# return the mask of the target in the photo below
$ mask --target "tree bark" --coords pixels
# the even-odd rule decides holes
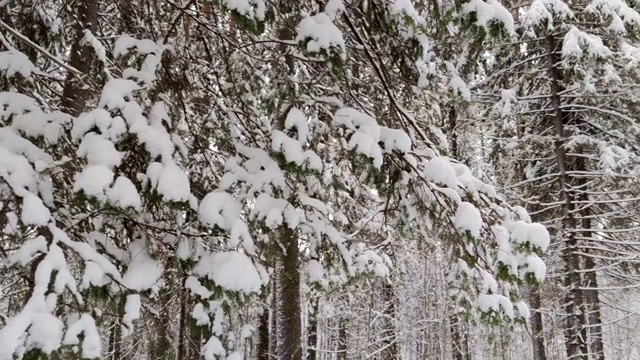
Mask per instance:
[[[532,333],[533,353],[533,360],[546,360],[545,342],[543,328],[543,322],[542,315],[540,311],[541,303],[540,291],[539,286],[531,286],[529,299],[532,310],[531,318],[530,320]]]
[[[153,359],[161,360],[162,359],[170,360],[174,359],[175,355],[173,352],[173,347],[171,342],[169,329],[171,320],[171,295],[170,291],[171,287],[169,287],[161,290],[160,299],[160,305],[161,307],[159,317],[155,320],[156,325],[154,330],[156,335],[153,344],[152,353]]]
[[[347,342],[346,321],[343,317],[340,317],[338,324],[338,337],[337,360],[347,360],[348,351],[347,350]]]
[[[602,335],[602,321],[601,317],[597,275],[595,271],[596,263],[593,257],[588,255],[592,251],[588,247],[581,251],[587,255],[583,256],[584,260],[584,287],[588,288],[584,290],[585,314],[589,328],[589,342],[591,354],[595,360],[605,360]],[[591,216],[591,212],[589,207],[585,207],[580,212],[582,229],[592,229]],[[582,157],[576,160],[576,169],[579,171],[588,171],[586,162]],[[590,202],[590,196],[586,193],[582,192],[579,196],[582,204],[586,204]],[[594,234],[588,230],[583,230],[582,235],[585,239],[592,238]],[[583,178],[578,178],[579,186],[583,187],[587,185],[587,180]]]
[[[300,294],[300,276],[299,269],[300,261],[298,247],[299,243],[296,232],[283,224],[275,233],[283,249],[281,260],[282,266],[278,281],[280,291],[278,295],[280,307],[278,312],[279,324],[279,334],[278,351],[279,359],[296,360],[301,360],[303,356],[302,347],[302,330]],[[278,30],[278,37],[282,40],[290,40],[294,38],[298,15],[296,11],[296,3],[288,0],[277,1],[279,11],[284,20],[283,24]],[[292,76],[295,72],[295,58],[287,51],[287,47],[284,43],[279,45],[279,50],[282,55],[285,66],[282,71]],[[295,91],[290,82],[284,82],[280,84],[283,98],[295,97]],[[281,130],[285,129],[286,112],[279,116],[275,125],[277,129]]]
[[[530,287],[529,300],[532,311],[530,321],[532,334],[533,360],[546,360],[546,349],[544,333],[544,324],[541,311],[542,303],[539,285],[534,285]],[[525,166],[521,160],[516,163],[516,170],[521,182],[525,182],[527,178],[525,174]],[[516,136],[519,140],[523,138],[525,130],[525,127],[522,121],[518,121],[516,128]],[[540,210],[538,206],[534,204],[533,209],[536,213]],[[529,193],[533,193],[536,190],[528,190]]]
[[[71,48],[70,54],[69,65],[77,69],[86,76],[92,68],[95,62],[95,56],[93,47],[83,41],[85,35],[83,30],[88,30],[95,34],[97,27],[99,5],[99,1],[89,0],[82,0],[77,2],[76,7],[76,14],[77,20],[73,26],[74,38]],[[74,116],[80,115],[84,109],[91,92],[84,88],[82,79],[69,71],[63,89],[62,97],[60,106],[65,111]]]
[[[585,270],[591,270],[585,273],[585,286],[590,289],[585,290],[586,296],[585,300],[587,304],[586,308],[589,327],[589,334],[591,342],[591,351],[595,360],[604,360],[605,358],[603,342],[602,321],[601,316],[598,286],[596,273],[594,272],[595,264],[593,258],[589,257],[585,257]]]
[[[397,337],[395,325],[395,296],[393,286],[390,279],[384,281],[382,292],[383,304],[385,304],[385,329],[382,334],[383,341],[381,342],[384,349],[381,353],[381,358],[390,360],[399,359],[399,356],[397,342]]]
[[[587,320],[589,327],[590,350],[595,360],[605,360],[602,332],[602,320],[601,316],[597,276],[595,271],[596,265],[595,260],[590,256],[585,256],[585,268],[586,272],[584,273],[586,290],[584,291],[585,295],[586,311]],[[587,229],[591,228],[590,220],[586,218],[583,221],[583,228]],[[585,237],[591,237],[591,233],[585,233]],[[588,248],[583,251],[588,254]]]
[[[451,338],[452,358],[455,360],[471,360],[467,349],[467,341],[466,337],[463,333],[459,317],[457,314],[454,314],[449,316]]]
[[[273,274],[273,278],[271,288],[271,305],[270,309],[271,315],[269,320],[270,332],[274,336],[270,336],[269,351],[269,355],[268,359],[275,359],[275,355],[279,353],[279,342],[280,336],[278,327],[279,315],[279,303],[280,299],[279,292],[279,286],[278,286],[280,277],[279,274],[280,270],[279,265],[281,264],[276,263],[275,269]]]
[[[318,318],[319,302],[317,298],[312,298],[311,303],[310,310],[308,315],[309,319],[308,334],[308,349],[307,360],[318,360],[317,354],[318,338]]]
[[[265,308],[260,315],[259,319],[259,323],[258,332],[259,336],[257,350],[257,360],[269,360],[270,331],[269,312],[269,308]]]
[[[279,230],[280,240],[285,250],[282,256],[282,271],[280,275],[280,295],[281,300],[280,317],[280,328],[282,336],[282,342],[279,346],[279,359],[302,360],[302,355],[301,338],[302,340],[301,321],[300,286],[299,262],[298,240],[294,231],[283,225]]]
[[[565,300],[566,323],[564,328],[567,357],[571,359],[579,359],[588,360],[587,335],[583,303],[583,295],[581,290],[580,257],[576,254],[578,247],[575,230],[578,226],[575,216],[575,202],[574,195],[571,189],[571,180],[567,173],[569,169],[564,146],[565,138],[565,126],[570,116],[562,110],[560,94],[563,90],[561,70],[557,67],[560,62],[559,51],[559,44],[554,35],[547,35],[547,41],[548,51],[547,56],[549,74],[551,82],[551,105],[554,111],[555,149],[556,164],[560,175],[559,179],[563,198],[562,231],[560,235],[565,245],[562,255],[565,265],[565,274],[564,285],[568,289]]]
[[[461,321],[456,309],[453,307],[452,312],[449,316],[450,325],[449,330],[451,338],[451,343],[452,355],[455,360],[469,360],[467,345],[467,339],[461,328]],[[449,145],[449,149],[452,157],[460,159],[458,139],[458,114],[454,104],[449,104],[448,119],[449,136],[450,140]],[[451,241],[450,243],[455,243],[455,241]]]
[[[188,348],[186,343],[187,339],[187,323],[188,325],[187,316],[187,307],[189,292],[185,286],[185,282],[187,277],[185,273],[181,282],[180,307],[180,312],[178,342],[178,347],[177,351],[178,359],[187,359],[187,350]]]

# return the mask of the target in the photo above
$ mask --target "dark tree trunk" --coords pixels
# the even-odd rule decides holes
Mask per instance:
[[[280,240],[286,252],[282,254],[282,271],[280,275],[280,295],[281,293],[280,324],[282,342],[279,346],[279,359],[302,360],[302,352],[301,341],[302,337],[301,326],[300,282],[299,263],[298,240],[294,231],[284,226],[278,231],[280,236]]]
[[[173,360],[175,357],[173,350],[169,329],[172,315],[171,308],[171,287],[168,287],[161,290],[159,302],[161,307],[159,315],[155,322],[155,341],[153,341],[153,347],[151,353],[153,359],[160,360]]]
[[[69,72],[64,85],[60,107],[73,116],[77,116],[84,111],[86,103],[92,93],[83,87],[83,80],[80,76],[86,77],[94,65],[95,61],[95,57],[94,50],[90,44],[83,42],[84,34],[84,30],[90,30],[94,35],[97,28],[99,2],[94,0],[81,0],[75,4],[77,20],[74,24],[73,29],[73,41],[70,53],[69,65],[80,71],[83,75],[77,75]]]
[[[338,337],[337,360],[347,360],[347,355],[348,353],[347,348],[347,344],[348,340],[347,337],[346,324],[346,320],[341,317],[338,323]]]
[[[452,357],[455,360],[471,360],[467,349],[467,340],[466,336],[463,331],[459,317],[457,314],[449,316],[451,337]]]
[[[596,265],[594,259],[589,256],[585,256],[585,270],[587,270],[584,275],[585,279],[585,296],[587,319],[589,326],[589,331],[591,352],[595,360],[605,360],[602,332],[602,323],[600,305],[597,277],[595,271]],[[589,227],[585,224],[584,228],[591,228],[589,223]],[[588,252],[586,248],[584,252]],[[582,221],[589,221],[586,219]]]
[[[541,303],[540,290],[538,286],[531,286],[529,299],[532,312],[530,322],[531,322],[533,349],[533,360],[546,360],[545,343],[544,339],[542,314],[540,313]]]
[[[259,336],[257,350],[257,360],[269,360],[270,336],[269,308],[265,308],[260,316],[259,321],[258,333]]]
[[[187,277],[185,274],[181,282],[180,307],[180,312],[178,342],[178,347],[177,351],[178,359],[188,359],[187,356],[187,324],[188,324],[187,319],[187,308],[189,293],[185,286],[185,282]]]
[[[381,353],[381,358],[390,360],[399,359],[396,330],[395,325],[395,296],[393,286],[390,280],[384,282],[383,287],[383,302],[385,305],[385,330],[382,334],[382,336],[385,340],[381,343],[384,349]]]
[[[311,299],[311,305],[308,316],[309,320],[308,333],[308,349],[307,360],[318,360],[317,354],[318,330],[318,310],[319,302],[317,298]]]
[[[564,247],[562,255],[565,265],[565,275],[564,284],[567,289],[565,304],[566,319],[565,330],[565,338],[567,357],[573,359],[588,360],[587,334],[584,314],[583,295],[581,290],[580,257],[577,253],[578,247],[575,230],[578,224],[575,217],[575,197],[571,188],[572,182],[570,176],[566,173],[569,171],[564,144],[565,140],[565,126],[569,119],[569,115],[562,110],[560,94],[563,90],[561,70],[557,67],[560,62],[559,51],[559,44],[554,35],[547,36],[549,76],[551,81],[551,106],[554,111],[555,149],[556,162],[560,176],[559,180],[564,204],[562,210],[562,229],[560,236],[564,243]]]
[[[275,270],[273,275],[273,279],[271,289],[272,296],[271,299],[271,307],[270,309],[271,315],[269,320],[270,332],[274,336],[270,336],[269,351],[269,355],[268,359],[274,359],[279,352],[279,341],[280,337],[278,325],[279,317],[279,303],[280,299],[279,292],[279,264],[276,264]]]
[[[531,310],[531,319],[530,317],[532,336],[533,354],[533,360],[546,360],[546,348],[544,334],[544,324],[541,311],[542,303],[540,291],[540,287],[537,285],[530,286],[529,299]],[[521,161],[516,162],[516,170],[521,181],[525,182],[527,179],[525,172],[526,165]],[[524,124],[519,120],[516,129],[516,135],[518,139],[522,139],[525,132]],[[540,210],[539,206],[534,205],[532,211],[538,213]],[[529,194],[536,192],[532,189],[526,189]]]
[[[531,308],[531,317],[530,319],[532,335],[533,360],[546,360],[546,348],[544,334],[544,324],[541,311],[542,303],[540,291],[540,287],[537,285],[532,285],[529,290],[529,301]],[[516,165],[517,172],[521,181],[526,181],[527,179],[524,171],[525,167],[522,162],[518,162]],[[519,122],[517,126],[517,138],[522,139],[524,132],[524,126]],[[534,213],[540,210],[538,206],[533,206]],[[528,189],[528,193],[533,193],[534,190]]]
[[[275,233],[284,251],[281,258],[282,267],[279,276],[279,302],[280,306],[278,310],[279,326],[279,336],[278,351],[279,359],[298,360],[303,359],[302,344],[302,334],[300,292],[300,278],[299,267],[300,263],[297,233],[283,224]],[[285,20],[282,27],[278,29],[279,38],[283,40],[294,39],[298,15],[296,11],[296,2],[287,0],[277,1],[280,14]],[[295,72],[295,59],[287,50],[287,45],[281,44],[279,48],[285,66],[282,70],[292,76]],[[280,83],[283,98],[295,97],[295,90],[289,82]],[[275,126],[281,130],[285,128],[286,113],[281,113]]]
[[[588,289],[584,290],[585,314],[587,318],[591,354],[595,360],[605,360],[602,333],[602,324],[598,286],[597,275],[595,271],[596,267],[596,263],[593,257],[588,255],[592,251],[589,247],[581,250],[586,254],[584,257],[584,286]],[[592,229],[590,208],[583,208],[580,212],[582,229]],[[587,171],[587,164],[583,158],[578,158],[576,167],[578,171]],[[589,194],[581,193],[580,196],[581,203],[586,204],[590,202]],[[581,233],[585,239],[593,238],[593,233],[589,230],[585,230]],[[580,187],[586,186],[586,179],[580,177]]]
[[[453,359],[458,360],[468,360],[467,338],[462,329],[460,317],[458,315],[456,310],[452,308],[452,313],[449,317],[450,324],[451,346]],[[457,130],[458,132],[458,115],[454,104],[450,104],[448,114],[448,123],[450,143],[449,144],[449,148],[452,157],[459,159],[460,157]],[[455,244],[455,241],[450,242]]]

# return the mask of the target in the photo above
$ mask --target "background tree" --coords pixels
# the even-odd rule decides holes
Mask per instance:
[[[228,359],[265,357],[295,359],[310,356],[325,358],[448,358],[475,353],[517,353],[499,339],[522,336],[514,330],[528,318],[529,309],[521,300],[521,285],[542,281],[546,268],[538,256],[548,246],[548,234],[521,209],[509,205],[485,176],[483,181],[474,160],[486,154],[473,148],[484,138],[465,129],[465,121],[478,118],[469,89],[485,69],[475,65],[487,49],[515,33],[509,11],[497,2],[370,2],[228,1],[188,1],[184,3],[143,1],[86,2],[73,9],[60,1],[6,2],[2,3],[0,144],[1,214],[2,314],[0,358],[81,358]],[[480,335],[490,328],[499,340],[486,344]]]

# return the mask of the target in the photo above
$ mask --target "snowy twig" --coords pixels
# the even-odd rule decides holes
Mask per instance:
[[[14,35],[21,40],[28,44],[28,45],[44,55],[62,67],[72,72],[77,75],[84,75],[81,71],[65,63],[49,52],[47,50],[36,44],[18,31],[14,29],[4,22],[0,20],[0,27],[1,27]]]

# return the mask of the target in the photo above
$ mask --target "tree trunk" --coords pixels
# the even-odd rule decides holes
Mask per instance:
[[[559,45],[553,34],[547,37],[549,74],[551,82],[551,105],[554,111],[554,119],[556,163],[560,174],[559,179],[563,198],[562,231],[560,235],[565,245],[562,256],[565,264],[565,274],[564,285],[568,289],[565,301],[566,325],[564,329],[567,357],[571,359],[588,359],[587,335],[583,310],[583,295],[581,289],[580,258],[577,254],[578,247],[575,230],[578,226],[575,216],[575,202],[574,195],[571,189],[571,180],[567,173],[569,169],[564,146],[565,140],[565,126],[570,116],[562,110],[560,94],[563,92],[562,77],[559,67],[560,59],[558,55]]]
[[[597,276],[595,271],[596,265],[594,257],[587,255],[584,258],[584,287],[588,288],[584,290],[585,314],[588,322],[590,348],[591,354],[595,360],[605,360],[602,335],[602,322],[600,310],[600,306]],[[592,229],[590,208],[583,208],[580,212],[582,229]],[[587,166],[584,158],[578,158],[576,167],[578,171],[587,171]],[[586,204],[590,202],[590,196],[583,192],[580,196],[581,203]],[[590,231],[586,230],[581,233],[585,239],[592,238],[594,234]],[[587,186],[585,178],[578,179],[581,187]],[[592,249],[586,248],[582,250],[585,254],[590,253]]]
[[[92,0],[81,0],[75,4],[77,20],[73,26],[74,38],[71,48],[70,54],[69,65],[80,71],[83,75],[76,75],[70,72],[68,74],[64,85],[60,107],[73,116],[77,116],[84,110],[86,102],[89,98],[91,92],[84,88],[82,79],[78,76],[87,76],[95,63],[95,56],[93,47],[89,44],[82,41],[85,35],[83,30],[88,30],[95,34],[97,27],[99,2]]]
[[[585,279],[585,296],[587,320],[589,325],[590,347],[591,352],[595,360],[605,360],[602,332],[602,321],[601,316],[598,286],[597,277],[595,270],[596,265],[594,259],[589,256],[585,256],[585,270],[587,270],[584,275]],[[585,229],[590,229],[590,219],[583,219]],[[584,252],[589,252],[586,248]],[[586,234],[584,236],[591,236]]]
[[[399,359],[396,330],[395,325],[395,296],[393,286],[390,279],[389,279],[383,283],[383,304],[385,304],[384,318],[385,320],[385,329],[382,335],[383,340],[382,345],[383,349],[381,353],[381,358],[390,360]]]
[[[451,338],[452,358],[455,360],[470,360],[469,352],[467,348],[468,342],[466,335],[462,331],[460,319],[458,315],[454,314],[449,317]]]
[[[206,331],[204,327],[196,325],[196,321],[190,316],[190,312],[187,310],[190,308],[193,301],[189,295],[188,290],[185,289],[185,301],[184,306],[185,312],[183,315],[188,331],[186,337],[186,346],[185,350],[187,354],[185,359],[192,360],[201,360],[201,350],[203,345],[209,338],[210,332]]]
[[[279,274],[279,302],[280,306],[278,310],[279,326],[279,336],[278,351],[279,359],[296,360],[301,360],[303,356],[302,347],[302,329],[300,295],[300,284],[298,239],[295,231],[283,225],[276,232],[283,250],[281,259],[282,263],[282,268]],[[277,1],[279,14],[286,20],[278,30],[278,35],[281,40],[290,40],[294,38],[298,15],[295,10],[296,3],[288,0]],[[295,73],[295,60],[292,55],[288,53],[286,44],[280,44],[279,50],[283,57],[286,68],[282,69],[292,77]],[[283,98],[288,98],[296,94],[291,82],[280,83]],[[285,129],[286,112],[279,116],[275,125],[277,129],[281,130]]]
[[[308,336],[308,349],[307,360],[318,360],[317,354],[318,340],[318,318],[319,302],[318,298],[312,298],[311,303],[310,310],[308,315],[309,319]]]
[[[187,313],[187,304],[188,300],[189,292],[185,286],[185,282],[187,277],[185,273],[181,282],[180,307],[180,312],[178,342],[178,347],[177,351],[178,359],[187,359],[187,332],[188,328]]]
[[[257,360],[269,360],[270,331],[269,312],[269,308],[264,308],[259,318],[259,322],[258,333],[259,336],[257,350]]]
[[[529,298],[532,313],[530,319],[531,325],[533,354],[533,360],[546,360],[546,349],[544,333],[544,324],[541,311],[542,305],[540,292],[540,288],[537,284],[530,287]],[[521,181],[524,182],[528,179],[525,174],[525,166],[522,161],[516,162],[516,170]],[[524,124],[519,120],[516,127],[516,135],[519,140],[523,138],[525,130]],[[539,206],[535,205],[534,204],[533,209],[536,213],[540,210]],[[536,191],[532,189],[528,193],[533,193]]]
[[[533,286],[530,290],[530,294],[529,299],[532,310],[531,319],[530,318],[532,332],[533,354],[533,360],[546,360],[545,343],[543,328],[543,321],[541,311],[540,313],[541,303],[540,290],[538,286]]]
[[[585,290],[587,307],[586,308],[589,327],[589,334],[591,342],[591,351],[595,360],[605,360],[602,332],[602,322],[600,309],[599,292],[597,289],[597,278],[594,269],[596,265],[592,257],[585,257],[585,268],[592,271],[585,272],[585,286],[591,289]]]
[[[298,240],[294,231],[283,225],[278,232],[280,235],[280,240],[286,252],[282,254],[282,271],[280,275],[280,325],[282,342],[279,346],[279,358],[290,360],[302,360],[302,352],[301,341],[302,337],[301,326],[300,282],[299,263]]]
[[[343,317],[340,317],[338,325],[338,339],[337,360],[347,360],[347,353],[348,355],[347,346],[347,342],[346,321]]]
[[[452,357],[456,360],[468,360],[467,339],[466,335],[462,331],[460,318],[456,309],[453,307],[452,312],[449,316],[450,325],[449,329],[451,340]],[[458,115],[456,109],[455,104],[449,104],[448,118],[449,138],[449,148],[451,156],[457,159],[460,159],[458,139]],[[450,243],[455,243],[455,241],[451,241]]]
[[[151,354],[155,360],[159,360],[163,359],[170,360],[174,359],[173,347],[171,342],[169,329],[172,315],[171,308],[171,295],[170,291],[171,287],[169,287],[161,290],[160,299],[160,305],[161,307],[159,316],[155,322],[155,337]]]
[[[275,359],[275,355],[279,353],[279,342],[280,336],[278,327],[279,315],[279,302],[280,298],[279,293],[279,283],[280,275],[279,277],[280,267],[279,269],[280,264],[276,263],[275,269],[273,275],[273,279],[271,289],[272,296],[271,301],[270,313],[271,313],[269,321],[270,333],[274,336],[270,336],[269,351],[269,355],[268,359]]]

